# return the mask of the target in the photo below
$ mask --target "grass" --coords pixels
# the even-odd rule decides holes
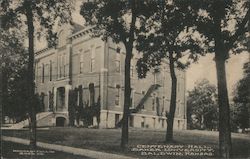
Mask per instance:
[[[165,131],[161,130],[139,129],[130,129],[129,138],[129,146],[128,150],[124,151],[120,150],[120,141],[121,129],[97,129],[75,128],[63,127],[65,128],[51,128],[48,130],[38,130],[37,137],[38,141],[56,144],[71,146],[75,147],[107,152],[119,154],[123,154],[135,157],[146,158],[153,157],[149,155],[143,156],[138,152],[132,152],[131,149],[136,147],[136,145],[153,145],[158,144],[162,145],[166,143],[164,143]],[[175,131],[174,134],[175,143],[169,145],[204,145],[212,147],[214,150],[214,154],[213,158],[216,158],[218,155],[218,132],[213,132],[193,130],[187,130],[183,131]],[[232,133],[233,151],[233,156],[236,158],[246,158],[250,156],[250,135],[244,134],[236,134]],[[29,138],[29,131],[25,130],[18,130],[14,131],[8,130],[3,130],[3,135],[9,136],[13,136],[23,138]],[[152,156],[155,158],[164,158],[167,156]],[[168,158],[179,158],[178,157],[169,155]],[[182,156],[178,156],[181,158],[185,158]],[[202,158],[199,155],[198,158]]]
[[[91,159],[83,156],[79,156],[67,153],[60,152],[52,150],[45,149],[39,148],[37,150],[37,155],[35,156],[30,154],[33,152],[34,154],[34,151],[30,151],[29,146],[24,145],[10,142],[6,142],[4,141],[2,142],[1,157],[11,159],[29,159],[33,158],[38,159]]]

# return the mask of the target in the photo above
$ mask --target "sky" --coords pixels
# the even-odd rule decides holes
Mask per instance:
[[[191,90],[194,86],[196,81],[205,78],[209,80],[212,84],[217,85],[216,71],[215,62],[213,59],[214,58],[214,54],[209,54],[205,56],[200,58],[197,63],[193,64],[188,68],[186,72],[186,76],[187,90]],[[243,64],[248,61],[250,60],[250,56],[249,52],[247,52],[237,55],[231,55],[229,59],[227,60],[226,65],[227,84],[230,97],[232,94],[233,88],[234,88],[238,80],[242,78],[243,72]]]

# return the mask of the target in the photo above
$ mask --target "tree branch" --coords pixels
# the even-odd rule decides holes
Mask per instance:
[[[229,48],[235,43],[239,36],[240,36],[246,32],[247,31],[247,27],[246,26],[247,22],[249,22],[250,13],[250,9],[249,8],[244,18],[240,24],[239,25],[239,26],[234,35],[231,36],[229,42],[227,46],[227,48]]]

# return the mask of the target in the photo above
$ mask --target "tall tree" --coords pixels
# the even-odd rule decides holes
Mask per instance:
[[[96,1],[92,1],[84,2],[81,7],[81,14],[84,18],[86,20],[86,24],[94,26],[94,35],[103,37],[106,41],[108,37],[112,39],[114,43],[120,43],[124,44],[126,53],[125,62],[125,74],[124,79],[125,83],[124,98],[123,116],[122,123],[122,129],[121,144],[122,148],[126,147],[128,143],[128,120],[130,101],[131,92],[130,71],[131,61],[133,54],[134,43],[136,40],[136,34],[138,30],[138,26],[141,26],[140,20],[146,19],[151,14],[154,7],[154,1],[147,1],[133,0],[129,1],[121,0],[100,0]]]
[[[226,1],[222,0],[198,0],[194,1],[189,1],[185,3],[187,7],[191,8],[190,13],[191,11],[194,19],[196,19],[195,24],[198,30],[206,40],[206,46],[208,49],[208,51],[215,54],[215,60],[217,75],[218,98],[219,110],[219,141],[220,153],[221,157],[229,158],[232,148],[230,126],[230,116],[228,94],[225,63],[229,56],[229,52],[240,53],[244,48],[242,44],[246,44],[248,39],[249,33],[247,36],[247,25],[249,22],[250,13],[249,12],[249,1],[233,0]]]
[[[188,114],[190,115],[189,117],[190,119],[192,115],[195,115],[198,120],[199,124],[198,128],[203,129],[208,129],[212,130],[212,129],[217,127],[218,120],[217,118],[218,114],[217,109],[217,99],[216,88],[214,85],[210,84],[208,80],[207,79],[203,79],[197,83],[196,84],[196,85],[192,90],[188,92],[187,102],[187,106],[190,111]],[[192,125],[192,121],[190,121],[191,127]]]
[[[250,62],[246,62],[243,67],[244,71],[243,77],[242,79],[238,81],[237,86],[234,92],[234,97],[233,99],[235,108],[233,108],[235,115],[235,120],[237,121],[237,125],[239,125],[241,129],[242,127],[243,133],[246,127],[247,129],[250,125],[250,86],[249,87],[250,79]]]
[[[177,86],[176,68],[183,69],[187,67],[190,63],[197,60],[201,51],[201,47],[199,44],[199,39],[192,36],[193,31],[192,24],[193,24],[188,13],[189,9],[181,4],[184,2],[178,1],[166,1],[158,1],[158,9],[156,14],[154,14],[142,29],[149,30],[144,34],[139,34],[137,49],[143,52],[143,57],[138,61],[137,66],[138,74],[140,78],[145,77],[147,72],[153,67],[157,66],[161,64],[162,59],[167,59],[170,71],[171,81],[171,91],[170,108],[167,120],[166,142],[171,142],[173,139],[173,128],[175,112],[176,108]],[[187,61],[184,63],[182,57],[187,55]]]
[[[18,87],[18,85],[23,85],[25,82],[24,77],[26,77],[27,69],[27,51],[25,50],[22,42],[23,38],[21,34],[16,30],[6,30],[0,29],[0,49],[1,55],[0,53],[1,60],[0,62],[2,66],[1,67],[2,78],[1,83],[2,83],[3,101],[3,116],[10,116],[13,120],[24,115],[26,110],[21,108],[25,105],[26,97],[26,88],[22,87]],[[15,100],[12,99],[15,98]]]
[[[23,30],[22,26],[26,26],[26,30],[27,34],[26,34],[28,41],[28,72],[27,79],[28,85],[27,83],[28,95],[29,99],[27,99],[27,104],[29,108],[29,115],[31,120],[30,133],[30,144],[32,148],[36,148],[36,115],[34,103],[35,103],[35,94],[34,71],[34,39],[35,35],[39,34],[40,31],[44,32],[50,44],[55,44],[54,41],[56,36],[53,31],[53,27],[56,22],[68,22],[70,19],[72,7],[72,1],[68,0],[63,1],[51,0],[22,0],[18,1],[14,0],[1,0],[1,9],[0,13],[2,16],[2,28],[18,28],[19,30]],[[39,25],[39,29],[35,32],[34,24]]]

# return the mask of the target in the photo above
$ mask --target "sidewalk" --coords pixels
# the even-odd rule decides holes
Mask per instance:
[[[122,155],[108,153],[104,152],[100,152],[86,149],[77,148],[66,146],[58,145],[54,144],[50,144],[42,142],[37,142],[37,146],[43,148],[49,149],[57,151],[61,151],[67,153],[71,153],[71,154],[84,156],[97,159],[136,159],[134,158]],[[29,140],[25,139],[18,138],[14,137],[2,136],[2,140],[17,143],[27,145],[29,145]]]

